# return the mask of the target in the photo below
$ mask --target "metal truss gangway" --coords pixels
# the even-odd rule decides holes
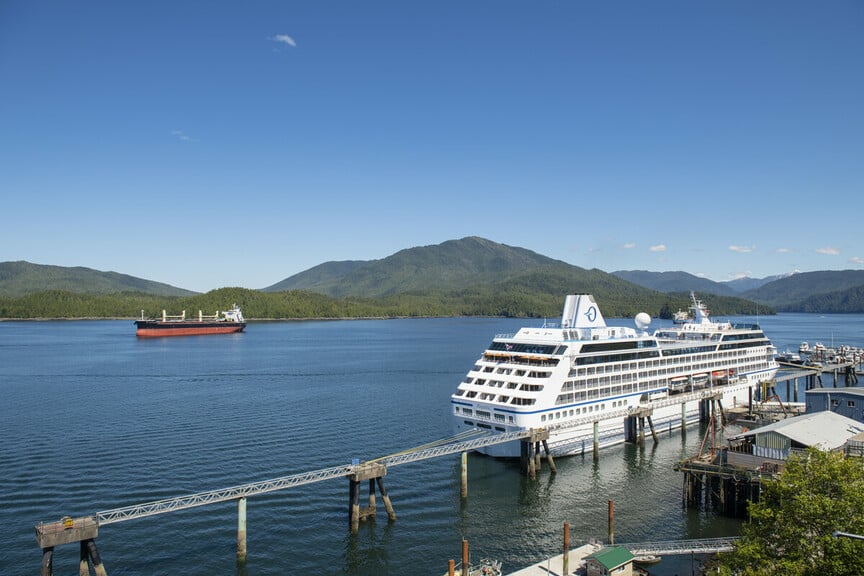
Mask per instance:
[[[639,543],[624,543],[619,545],[627,548],[635,556],[659,556],[693,554],[707,554],[723,552],[729,552],[739,537],[722,537],[716,538],[669,541],[643,542]]]
[[[363,464],[359,463],[333,467],[220,489],[145,503],[98,512],[95,516],[99,525],[103,525],[185,509],[243,498],[319,482],[336,478],[353,476]],[[531,429],[506,433],[486,434],[482,436],[441,444],[421,449],[404,451],[394,455],[382,457],[372,461],[390,467],[451,454],[470,451],[492,445],[530,437],[537,432]]]

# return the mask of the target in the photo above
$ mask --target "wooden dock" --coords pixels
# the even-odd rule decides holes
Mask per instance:
[[[508,576],[565,576],[564,567],[564,554],[562,554],[549,558],[531,566],[522,569],[508,574]],[[587,556],[596,552],[603,548],[603,544],[586,544],[569,551],[569,569],[567,575],[576,573],[581,566]]]

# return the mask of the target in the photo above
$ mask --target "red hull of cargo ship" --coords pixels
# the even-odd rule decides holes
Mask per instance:
[[[223,334],[241,332],[245,329],[245,324],[228,323],[223,323],[215,325],[190,325],[191,323],[174,325],[158,324],[154,326],[139,326],[135,332],[138,337],[186,336],[193,335]]]

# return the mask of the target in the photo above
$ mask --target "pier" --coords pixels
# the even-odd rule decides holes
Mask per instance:
[[[111,524],[197,507],[231,501],[237,501],[237,561],[245,562],[247,551],[247,501],[250,497],[338,478],[347,478],[349,486],[347,518],[351,533],[357,533],[361,522],[375,518],[378,512],[376,497],[380,495],[389,521],[396,521],[396,513],[384,483],[388,468],[437,457],[462,453],[461,497],[468,498],[467,452],[506,442],[520,441],[522,449],[521,471],[533,480],[540,471],[544,453],[551,473],[557,473],[548,442],[551,431],[593,423],[593,450],[595,458],[599,457],[598,423],[594,415],[586,415],[565,424],[554,424],[546,428],[494,433],[477,430],[369,461],[347,464],[219,489],[100,511],[88,516],[39,523],[36,527],[36,541],[42,551],[42,576],[50,576],[52,572],[54,547],[78,542],[81,548],[81,575],[89,574],[88,561],[98,576],[105,576],[106,571],[96,547],[96,539],[99,529]],[[709,387],[656,400],[636,410],[621,409],[611,415],[624,419],[634,434],[626,439],[644,445],[646,422],[655,442],[659,441],[651,417],[653,408],[678,404],[682,406],[680,428],[684,431],[688,423],[683,408],[687,401],[700,400],[700,414],[703,420],[723,406],[717,406],[717,391]],[[369,486],[368,506],[361,506],[361,489],[364,482]]]

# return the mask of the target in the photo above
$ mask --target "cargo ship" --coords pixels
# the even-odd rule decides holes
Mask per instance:
[[[136,327],[136,336],[142,337],[184,336],[191,335],[224,334],[242,332],[247,324],[239,307],[235,304],[232,309],[211,315],[204,315],[200,309],[197,317],[187,318],[185,309],[181,315],[170,316],[163,309],[161,318],[153,318],[145,319],[143,311],[141,319],[135,321]]]

